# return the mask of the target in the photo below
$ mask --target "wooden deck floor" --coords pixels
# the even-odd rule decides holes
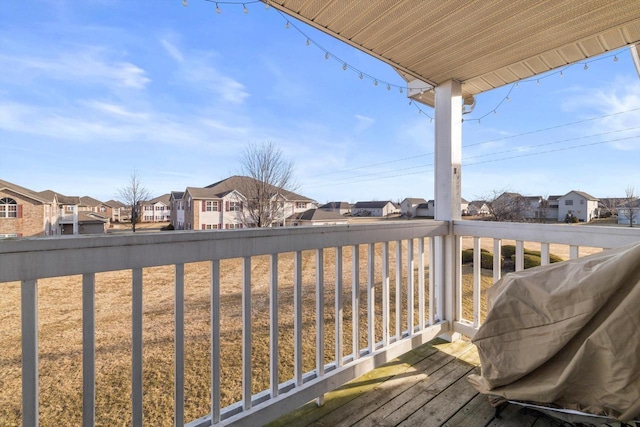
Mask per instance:
[[[479,359],[474,345],[464,342],[449,343],[438,339],[422,346],[326,395],[324,406],[318,407],[313,401],[274,422],[270,426],[412,426],[429,427],[434,426],[463,427],[534,427],[557,426],[562,424],[547,417],[534,415],[515,405],[508,405],[498,419],[494,417],[495,411],[485,396],[479,394],[468,384],[467,375],[479,371]]]

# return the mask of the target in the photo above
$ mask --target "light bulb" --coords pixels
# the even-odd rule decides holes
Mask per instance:
[[[536,83],[538,87],[540,84],[540,80],[538,79]]]
[[[378,86],[378,81],[376,80],[374,80],[374,86]]]
[[[497,110],[495,110],[493,111],[494,115],[497,115]]]
[[[342,67],[342,70],[345,71],[347,70],[347,63],[344,63]]]
[[[219,7],[218,3],[216,3],[216,13],[219,14],[221,13],[221,11]]]
[[[519,85],[518,82],[516,82],[515,87],[516,88],[518,88]]]
[[[310,44],[310,39],[307,39],[306,41],[306,45],[309,46]]]
[[[361,72],[359,75],[359,79],[363,79],[363,75]]]
[[[507,102],[510,102],[511,101],[510,97],[507,96],[506,98]]]
[[[588,70],[588,66],[585,62],[584,69],[584,70]]]
[[[245,14],[249,14],[247,13],[249,12],[245,4],[243,4],[243,10]]]
[[[615,58],[614,59],[613,58],[614,62],[618,62],[618,58],[617,55],[613,57]]]
[[[403,93],[403,89],[401,86],[399,89],[400,94],[401,93]]]
[[[285,28],[288,29],[290,28],[290,24],[288,20],[285,25]]]
[[[560,72],[560,77],[563,78],[564,76],[563,75],[563,71]]]
[[[325,59],[329,60],[328,59],[330,58],[330,56],[329,52],[326,52],[325,55]]]
[[[410,100],[409,103],[409,105],[412,105],[412,100]]]
[[[391,87],[389,83],[387,86],[387,90],[391,90]]]
[[[270,6],[268,2],[268,1],[265,0],[265,9],[266,9],[268,10]]]
[[[188,0],[183,0],[182,3],[184,7],[187,7],[188,5]]]

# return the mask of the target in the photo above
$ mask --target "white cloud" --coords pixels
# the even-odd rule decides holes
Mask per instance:
[[[0,55],[0,68],[7,71],[6,82],[15,83],[23,82],[28,83],[35,79],[42,79],[69,82],[76,84],[88,84],[121,87],[137,89],[144,89],[151,80],[146,75],[145,70],[130,62],[113,59],[108,51],[99,47],[84,46],[79,48],[55,53],[49,56],[42,55],[20,56]]]
[[[365,116],[356,113],[355,117],[357,121],[356,123],[355,132],[360,133],[364,131],[370,127],[375,123],[375,119]]]
[[[180,63],[184,62],[184,56],[180,50],[173,44],[166,39],[161,39],[160,41],[162,45],[170,56],[175,60]]]

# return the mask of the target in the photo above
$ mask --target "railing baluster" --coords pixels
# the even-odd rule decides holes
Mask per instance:
[[[324,377],[324,293],[324,264],[323,249],[317,249],[316,252],[316,373],[318,378]],[[324,403],[324,395],[322,395],[317,398],[317,405],[320,406]]]
[[[221,319],[220,312],[220,260],[211,260],[211,272],[210,295],[211,300],[210,307],[211,331],[211,411],[213,424],[220,423],[220,409],[221,401],[220,378],[220,357],[221,353],[220,338],[220,323]]]
[[[359,287],[359,246],[355,245],[352,248],[352,341],[353,359],[356,360],[360,357],[360,346],[359,339],[360,341],[359,322],[359,300],[360,296]]]
[[[548,265],[550,261],[550,248],[549,243],[543,243],[545,242],[541,243],[541,265]]]
[[[250,409],[252,405],[251,399],[252,395],[252,333],[251,310],[252,306],[251,289],[251,257],[243,257],[242,302],[242,337],[243,342],[242,347],[242,388],[243,406],[244,410]]]
[[[437,301],[435,290],[435,274],[434,270],[435,262],[435,239],[430,237],[429,242],[429,318],[429,324],[432,325],[435,323],[436,316],[435,305],[436,299]]]
[[[493,243],[493,283],[496,283],[501,278],[502,258],[501,243],[501,239],[494,238]]]
[[[382,301],[382,344],[386,347],[389,343],[389,284],[390,280],[389,275],[389,242],[386,241],[382,243],[382,293],[381,297]]]
[[[444,255],[445,241],[444,237],[440,236],[436,236],[434,239],[434,265],[433,263],[434,271],[434,295],[436,299],[435,303],[437,316],[435,317],[440,321],[445,320],[444,305],[444,286],[445,274],[444,270],[445,266],[445,259]]]
[[[478,237],[474,237],[473,242],[473,324],[475,328],[479,327],[480,323],[481,290],[481,239]]]
[[[520,240],[519,240],[517,241],[516,242],[516,250],[515,255],[516,259],[515,266],[515,271],[522,271],[524,268],[524,242]]]
[[[83,427],[91,427],[95,425],[95,273],[83,274],[82,295],[82,333],[83,355]]]
[[[303,326],[302,313],[302,251],[296,251],[294,257],[294,369],[295,383],[298,387],[302,386],[303,365],[302,364],[302,330]]]
[[[424,238],[419,238],[418,241],[418,292],[419,304],[418,302],[419,314],[418,318],[419,324],[419,330],[424,330],[425,326],[425,283],[424,270],[425,266],[424,253]]]
[[[570,245],[570,259],[575,259],[579,258],[579,246],[575,245]]]
[[[180,263],[175,265],[175,283],[174,316],[175,331],[174,342],[175,351],[174,382],[174,423],[175,427],[184,426],[184,388],[185,384],[184,375],[184,344],[185,340],[184,325],[184,264]]]
[[[369,354],[374,353],[376,341],[375,334],[375,256],[375,247],[373,243],[368,244],[368,271],[367,294],[367,302],[368,334],[368,350]]]
[[[395,261],[396,267],[395,292],[395,324],[396,340],[400,340],[402,337],[402,329],[401,325],[402,319],[401,286],[402,278],[402,242],[398,240],[396,243],[396,257]]]
[[[279,357],[278,334],[279,329],[278,312],[278,254],[276,253],[271,255],[270,282],[270,368],[270,386],[272,399],[278,396],[279,392],[279,374],[278,365]]]
[[[413,239],[408,239],[407,242],[407,327],[410,336],[414,333],[414,281],[415,263],[414,256]]]
[[[143,355],[142,351],[143,347],[143,297],[142,268],[136,268],[132,270],[132,398],[132,422],[134,426],[141,426],[143,419]]]
[[[342,247],[336,247],[336,257],[335,266],[336,270],[335,285],[335,356],[337,366],[339,367],[343,366],[343,285]]]
[[[24,426],[33,426],[37,427],[39,422],[38,415],[38,317],[38,288],[36,280],[23,280],[21,283],[21,305],[22,349],[22,421]]]

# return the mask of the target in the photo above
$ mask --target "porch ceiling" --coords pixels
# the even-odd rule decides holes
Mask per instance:
[[[270,5],[393,66],[407,82],[417,79],[434,86],[451,79],[462,82],[463,97],[473,95],[616,49],[640,41],[640,7],[635,0],[519,0],[364,0],[356,1],[334,0],[268,0]],[[419,101],[433,106],[433,93],[425,93]]]

